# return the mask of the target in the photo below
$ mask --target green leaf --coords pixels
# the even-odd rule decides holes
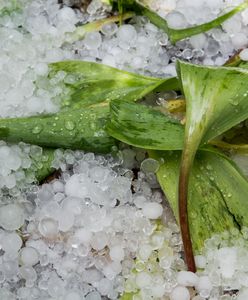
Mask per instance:
[[[186,130],[189,137],[197,140],[197,144],[204,143],[226,131],[242,121],[248,118],[248,89],[247,85],[248,77],[248,71],[240,68],[214,67],[207,67],[194,65],[182,62],[178,62],[178,68],[186,101],[187,112],[186,115]]]
[[[104,129],[109,109],[107,104],[94,105],[96,106],[62,112],[54,115],[38,116],[23,118],[0,119],[0,139],[3,139],[9,142],[17,142],[21,141],[46,147],[78,149],[82,149],[90,151],[101,152],[109,152],[115,143],[113,139],[106,133]]]
[[[197,34],[208,31],[216,27],[220,26],[223,22],[227,20],[237,13],[247,8],[248,6],[247,0],[241,4],[230,11],[215,19],[209,22],[203,24],[188,28],[182,29],[174,29],[169,27],[165,19],[164,19],[147,7],[142,5],[137,1],[133,1],[133,3],[129,4],[126,9],[132,9],[138,14],[146,16],[151,22],[166,33],[167,33],[172,43],[176,43],[178,41]]]
[[[110,119],[107,125],[107,132],[116,139],[131,145],[147,149],[166,150],[174,150],[183,149],[184,128],[179,121],[156,110],[142,105],[129,102],[111,101],[110,106]]]
[[[68,98],[63,103],[64,107],[79,108],[83,106],[87,106],[105,101],[105,100],[109,101],[115,99],[119,99],[123,101],[127,100],[134,101],[141,98],[155,89],[163,87],[163,90],[171,90],[170,86],[174,87],[178,82],[174,79],[165,79],[148,77],[124,71],[101,64],[89,62],[77,61],[64,61],[56,63],[50,65],[51,68],[50,77],[54,77],[57,72],[62,71],[66,72],[71,78],[74,78],[71,83],[66,84],[70,91]]]
[[[247,199],[248,189],[248,182],[235,165],[227,158],[220,154],[203,151],[199,151],[196,157],[190,178],[189,189],[189,201],[188,206],[190,230],[195,253],[200,253],[204,245],[204,241],[216,233],[220,233],[233,228],[240,228],[248,225],[248,203]],[[161,161],[161,156],[164,161],[157,173],[158,180],[169,202],[178,221],[179,221],[178,206],[178,180],[180,165],[180,152],[161,152],[149,151],[150,156]]]
[[[236,68],[231,68],[219,67],[221,68],[199,66],[178,62],[178,71],[186,101],[186,120],[184,146],[181,162],[178,191],[179,197],[179,209],[180,223],[187,264],[190,271],[195,271],[195,264],[192,249],[187,210],[188,210],[188,192],[189,178],[195,155],[199,146],[228,130],[248,117],[248,90],[247,86],[248,74],[247,70]]]
[[[105,130],[105,126],[109,113],[109,103],[110,99],[128,100],[132,101],[138,99],[153,90],[165,84],[168,89],[170,84],[166,84],[167,79],[160,79],[142,76],[122,71],[106,66],[94,63],[70,61],[56,63],[51,65],[50,77],[54,76],[57,72],[62,71],[66,72],[68,76],[74,79],[71,84],[67,84],[71,92],[69,96],[64,102],[62,106],[62,110],[58,113],[53,115],[42,115],[25,118],[18,118],[0,119],[0,138],[10,142],[17,142],[21,141],[46,147],[79,149],[104,153],[109,152],[115,143],[114,139],[108,135]],[[169,82],[175,82],[169,79]]]

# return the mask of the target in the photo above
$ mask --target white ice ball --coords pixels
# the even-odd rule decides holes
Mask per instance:
[[[170,296],[170,300],[190,300],[190,295],[189,291],[186,287],[178,286],[177,287],[176,286],[172,292],[171,292]]]
[[[211,289],[212,291],[212,287],[213,287],[211,282],[208,276],[204,276],[200,277],[197,286],[196,284],[196,289],[200,292],[208,293],[210,294]]]
[[[242,50],[239,55],[241,59],[241,60],[246,61],[248,61],[248,49],[247,48],[243,50]]]
[[[131,42],[137,39],[137,33],[134,27],[134,26],[127,24],[128,25],[124,25],[120,26],[119,31],[118,29],[117,35],[118,39],[122,42],[125,42],[129,44]]]
[[[207,261],[206,262],[206,257],[201,255],[196,255],[195,258],[196,267],[199,268],[203,269],[204,268],[205,268]]]
[[[10,254],[11,253],[17,253],[21,247],[22,245],[22,240],[20,236],[17,233],[13,232],[11,233],[6,233],[2,242],[2,248],[5,252]]]
[[[157,203],[153,202],[155,203],[146,203],[143,207],[142,211],[143,211],[144,216],[150,219],[157,219],[161,216],[163,212],[163,208],[161,204]]]
[[[76,230],[74,235],[77,240],[81,243],[85,244],[89,244],[91,240],[93,235],[92,232],[87,229],[83,228],[80,228]]]
[[[21,249],[20,254],[20,261],[23,265],[32,266],[33,266],[39,262],[39,254],[37,250],[35,248],[31,247],[25,247]]]
[[[199,280],[198,276],[195,273],[187,271],[180,271],[177,275],[177,281],[180,285],[184,286],[188,286],[192,287],[197,285]]]
[[[121,261],[125,258],[124,257],[125,254],[123,249],[120,245],[116,245],[112,247],[111,246],[109,254],[112,260],[115,261]]]
[[[22,208],[19,205],[15,204],[10,204],[0,207],[0,224],[4,229],[9,230],[15,230],[21,227],[24,223],[24,212]]]
[[[75,291],[68,291],[63,298],[63,300],[81,300],[83,299],[79,292]]]
[[[40,222],[38,228],[40,233],[45,237],[50,239],[51,238],[55,238],[57,235],[59,230],[58,229],[58,222],[55,220],[51,218],[43,218]]]
[[[151,275],[146,272],[141,272],[136,275],[136,283],[139,288],[143,288],[148,287],[151,285],[152,281]]]

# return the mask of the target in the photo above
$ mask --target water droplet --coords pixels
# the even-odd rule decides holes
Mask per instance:
[[[65,122],[65,128],[68,130],[73,130],[75,127],[75,123],[72,121],[69,120]]]
[[[239,103],[239,98],[234,98],[230,100],[230,103],[235,106],[237,106]]]
[[[213,169],[211,165],[208,164],[206,167],[207,171],[208,169],[209,171]]]
[[[96,128],[96,124],[94,123],[90,123],[90,128],[93,130],[97,129]]]
[[[231,198],[232,196],[231,192],[230,194],[229,192],[227,195],[228,198]]]
[[[36,126],[32,129],[32,133],[37,134],[38,134],[42,131],[43,127],[42,125],[38,125]]]

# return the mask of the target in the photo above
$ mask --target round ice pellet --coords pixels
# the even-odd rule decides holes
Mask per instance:
[[[89,184],[88,180],[89,179],[84,176],[79,174],[73,174],[67,181],[65,187],[65,193],[69,196],[80,198],[83,198],[87,196],[88,194],[88,190],[87,185]]]
[[[177,286],[171,293],[170,296],[170,300],[190,300],[190,294],[187,288],[181,286]]]
[[[58,216],[59,230],[64,232],[69,231],[72,227],[74,223],[75,218],[72,212],[68,212],[65,210],[60,210],[60,212]]]
[[[57,180],[52,183],[53,190],[55,193],[64,192],[64,184],[60,181]]]
[[[58,233],[58,222],[55,220],[51,218],[43,218],[40,222],[38,227],[40,234],[47,238],[55,238]]]
[[[31,281],[34,282],[37,278],[37,274],[34,268],[30,266],[22,266],[21,268],[20,266],[19,272],[21,277],[27,281]]]
[[[97,292],[95,291],[90,293],[86,296],[85,300],[101,300],[101,295]]]
[[[166,19],[168,23],[168,25],[172,28],[180,29],[186,26],[187,24],[187,22],[183,14],[179,12],[175,11],[172,12],[171,12],[167,15]]]
[[[98,32],[93,32],[86,34],[86,35],[83,42],[84,42],[85,47],[90,50],[98,49],[100,46],[102,42],[102,38],[100,33]]]
[[[162,298],[165,292],[165,286],[164,288],[163,284],[159,285],[158,284],[154,284],[152,287],[151,292],[153,297],[160,299]]]
[[[21,247],[22,245],[22,240],[21,238],[17,233],[13,232],[14,233],[9,233],[5,235],[5,237],[2,242],[2,249],[7,253],[17,253]]]
[[[112,247],[111,246],[109,254],[112,260],[115,261],[121,261],[125,258],[124,257],[125,254],[123,249],[120,245],[116,245]]]
[[[82,300],[82,297],[80,293],[76,291],[71,291],[67,292],[63,298],[63,300]]]
[[[38,63],[35,67],[35,69],[34,70],[37,75],[43,76],[47,75],[48,71],[48,65],[45,63]]]
[[[240,49],[246,46],[248,41],[247,38],[247,36],[243,33],[238,33],[236,34],[231,38],[233,45],[236,50]]]
[[[118,36],[119,41],[124,42],[130,43],[131,42],[137,39],[137,33],[134,27],[135,26],[130,25],[126,24],[128,25],[124,25],[120,26],[120,27],[117,33],[117,38]]]
[[[38,263],[39,261],[39,255],[38,251],[34,248],[30,247],[25,247],[21,249],[20,254],[20,261],[23,265],[32,266]]]
[[[142,209],[144,216],[150,219],[155,219],[160,218],[163,212],[163,208],[161,204],[157,203],[153,202],[155,203],[145,203]]]
[[[98,250],[102,250],[108,243],[108,237],[106,233],[102,232],[97,232],[97,234],[96,232],[91,240],[91,246],[94,248],[92,249]]]
[[[141,245],[139,249],[139,258],[144,261],[146,261],[149,257],[151,254],[153,249],[151,245],[147,244],[143,244],[145,245]]]
[[[246,61],[248,61],[248,49],[247,48],[243,50],[242,50],[239,55],[241,59],[241,60]]]
[[[152,281],[151,275],[146,272],[141,272],[136,275],[136,283],[139,288],[142,288],[147,287],[151,285]]]
[[[118,26],[114,23],[107,23],[109,24],[104,24],[101,29],[101,31],[104,35],[109,36],[111,36],[116,33],[117,29],[118,31]]]
[[[180,271],[177,276],[177,280],[180,285],[184,286],[188,286],[192,287],[197,285],[199,280],[198,276],[195,273],[186,271]]]
[[[205,268],[206,264],[206,260],[205,256],[200,255],[196,255],[195,257],[195,261],[197,268]]]
[[[208,276],[202,276],[201,278],[200,276],[198,283],[196,287],[198,291],[208,291],[210,292],[212,288],[213,287],[211,282]]]
[[[85,244],[86,242],[86,244],[90,243],[91,240],[93,235],[92,232],[87,229],[83,228],[82,228],[75,230],[75,237],[79,242]]]
[[[10,204],[0,207],[0,224],[4,229],[9,230],[15,230],[21,227],[24,223],[24,212],[22,208],[19,205],[15,204]]]

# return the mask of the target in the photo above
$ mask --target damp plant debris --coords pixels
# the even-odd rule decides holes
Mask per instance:
[[[83,1],[31,0],[3,0],[0,4],[0,200],[0,299],[93,300],[109,299],[132,300],[246,300],[248,296],[248,152],[248,33],[248,1],[165,0],[120,1],[102,0]]]

